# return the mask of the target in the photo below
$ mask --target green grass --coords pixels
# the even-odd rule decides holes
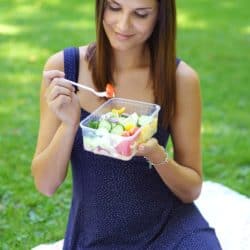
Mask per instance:
[[[52,199],[44,197],[35,190],[30,171],[30,165],[35,146],[38,127],[39,109],[38,103],[41,75],[44,63],[49,55],[68,46],[79,46],[94,40],[94,9],[92,0],[79,1],[75,0],[67,1],[51,0],[36,1],[32,4],[26,0],[2,0],[0,4],[1,13],[0,18],[0,72],[1,76],[0,93],[0,194],[0,249],[28,249],[40,243],[53,241],[63,238],[70,203],[71,185],[70,176]],[[231,1],[218,1],[178,0],[178,56],[190,64],[198,71],[201,80],[203,101],[203,161],[205,178],[222,183],[250,197],[250,160],[249,119],[250,95],[248,90],[250,61],[249,54],[250,30],[248,19],[248,12],[250,4],[247,0]]]
[[[205,177],[219,182],[229,186],[236,190],[249,196],[250,194],[250,156],[249,151],[250,145],[249,134],[249,125],[250,121],[249,117],[250,97],[248,86],[250,78],[248,70],[250,61],[249,53],[250,31],[247,8],[250,3],[241,0],[238,4],[232,1],[219,1],[216,5],[214,1],[192,1],[192,5],[189,1],[178,1],[180,13],[179,20],[178,47],[179,55],[185,59],[196,68],[200,75],[202,87],[203,101],[203,141],[204,169]]]

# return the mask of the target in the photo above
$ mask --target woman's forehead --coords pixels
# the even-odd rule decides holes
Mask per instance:
[[[153,8],[157,6],[158,2],[157,0],[108,0],[108,2],[115,3],[116,3],[122,6],[127,7],[131,9],[144,8]]]

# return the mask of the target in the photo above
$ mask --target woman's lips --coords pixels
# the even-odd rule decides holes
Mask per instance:
[[[120,40],[127,40],[133,36],[133,34],[124,34],[117,32],[115,32],[115,34],[119,41]]]

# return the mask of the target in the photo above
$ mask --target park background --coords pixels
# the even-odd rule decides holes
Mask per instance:
[[[44,242],[52,242],[62,238],[65,230],[70,203],[71,189],[71,178],[70,173],[66,181],[52,198],[44,197],[36,191],[31,175],[30,166],[35,147],[39,121],[39,94],[41,78],[44,64],[50,55],[68,46],[79,46],[95,40],[94,5],[94,0],[73,0],[69,1],[49,0],[30,1],[26,0],[1,0],[0,5],[0,159],[0,249],[27,249]],[[249,75],[250,55],[249,51],[250,37],[250,25],[249,16],[250,2],[246,0],[231,1],[199,0],[177,0],[178,20],[177,48],[178,56],[197,70],[200,76],[202,91],[203,107],[202,139],[204,176],[206,180],[211,180],[225,185],[249,197],[250,193],[250,136],[249,127],[250,121],[249,110],[250,106]]]

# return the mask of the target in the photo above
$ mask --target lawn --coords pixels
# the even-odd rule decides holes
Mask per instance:
[[[31,158],[34,152],[39,121],[39,94],[41,75],[44,64],[49,55],[68,46],[79,46],[95,40],[94,25],[94,1],[90,0],[79,1],[75,0],[67,1],[51,0],[37,0],[32,4],[27,0],[2,0],[0,4],[1,13],[0,18],[0,68],[1,78],[0,91],[1,95],[0,102],[0,237],[0,249],[6,250],[11,249],[26,250],[40,243],[54,241],[62,238],[64,233],[70,204],[71,184],[70,176],[53,197],[49,198],[42,196],[35,190],[30,171]],[[250,134],[249,129],[250,119],[249,115],[250,95],[248,90],[250,57],[249,52],[250,37],[249,14],[250,3],[246,0],[232,1],[186,0],[178,0],[178,37],[177,42],[178,56],[194,67],[198,71],[201,80],[203,103],[203,117],[202,134],[204,175],[206,180],[212,180],[226,185],[250,197]]]

